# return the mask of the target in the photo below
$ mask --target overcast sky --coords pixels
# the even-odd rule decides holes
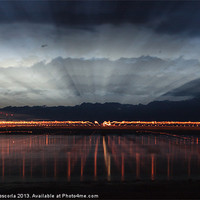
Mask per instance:
[[[0,107],[8,106],[39,105],[55,106],[60,105],[76,105],[85,102],[114,102],[134,104],[147,103],[157,100],[182,100],[200,96],[200,91],[196,90],[200,85],[200,28],[199,24],[200,18],[200,2],[196,1],[1,1],[0,8],[0,92],[1,103]]]

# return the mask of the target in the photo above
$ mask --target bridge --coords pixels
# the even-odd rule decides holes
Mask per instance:
[[[97,121],[92,122],[90,121],[0,121],[0,129],[19,128],[54,128],[75,129],[199,129],[200,131],[200,122],[192,122],[166,121],[105,121],[101,123]]]

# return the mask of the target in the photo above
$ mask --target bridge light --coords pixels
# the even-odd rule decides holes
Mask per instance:
[[[99,126],[100,124],[99,125],[98,121],[95,121],[93,122]]]
[[[106,126],[111,126],[111,122],[110,121],[106,122],[108,121],[104,121],[103,124],[104,128]]]

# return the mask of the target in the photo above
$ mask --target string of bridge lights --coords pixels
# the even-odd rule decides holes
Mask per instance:
[[[61,127],[59,126],[68,127],[115,127],[126,127],[145,126],[155,126],[153,127],[160,126],[185,126],[198,127],[200,126],[200,122],[195,122],[187,121],[189,122],[171,121],[105,121],[101,123],[100,123],[97,121],[92,122],[90,121],[0,121],[0,127],[27,127],[31,126],[46,127],[54,127],[56,126]]]

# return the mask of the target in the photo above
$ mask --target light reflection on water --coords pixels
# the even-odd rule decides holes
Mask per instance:
[[[156,180],[164,180],[179,179],[183,180],[194,179],[200,179],[200,149],[198,136],[172,136],[164,134],[137,133],[126,135],[86,135],[0,135],[0,179],[2,182],[7,181],[52,181],[58,180],[74,181],[97,181],[101,180],[112,181]]]

